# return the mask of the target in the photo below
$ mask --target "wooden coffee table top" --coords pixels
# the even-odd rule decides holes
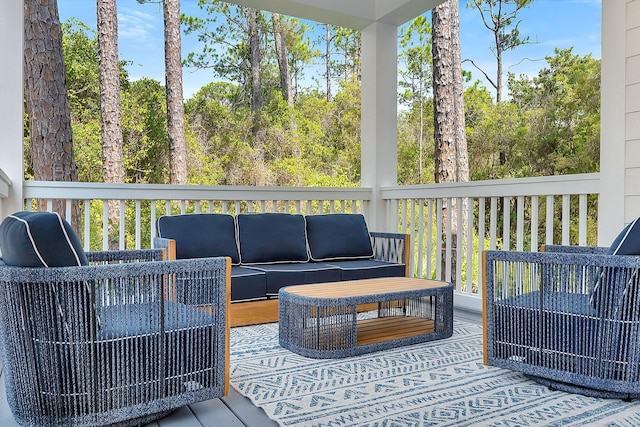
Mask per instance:
[[[340,298],[384,294],[392,292],[412,291],[424,289],[429,289],[450,286],[448,282],[427,279],[403,277],[390,277],[386,278],[367,279],[348,281],[335,282],[290,286],[283,290],[288,293],[305,297],[320,298]]]

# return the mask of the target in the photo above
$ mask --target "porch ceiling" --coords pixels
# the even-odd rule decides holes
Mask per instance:
[[[307,0],[230,0],[230,3],[275,12],[287,15],[350,28],[357,30],[361,30],[377,22],[392,25],[399,26],[433,8],[446,0]]]

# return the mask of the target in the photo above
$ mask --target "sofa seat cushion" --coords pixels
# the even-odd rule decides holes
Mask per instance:
[[[266,298],[267,293],[266,290],[266,272],[251,268],[239,266],[233,266],[231,270],[231,301],[253,300]]]
[[[187,214],[181,215],[161,216],[157,222],[157,229],[159,237],[176,240],[176,259],[183,259],[225,256],[231,258],[232,264],[236,265],[240,263],[240,258],[235,235],[235,220],[233,216],[225,214]]]
[[[23,211],[7,216],[0,225],[0,250],[5,264],[10,266],[33,267],[57,267],[89,265],[80,241],[68,222],[57,213],[45,212],[29,212]]]
[[[307,235],[311,260],[318,261],[360,259],[369,259],[373,257],[373,252],[369,233],[364,216],[359,214],[328,214],[324,215],[310,215],[306,217],[307,225]]]
[[[353,260],[349,261],[331,261],[326,263],[332,265],[340,269],[341,273],[341,280],[355,280],[375,278],[386,277],[401,277],[405,276],[405,265],[375,260]]]
[[[267,283],[267,295],[277,295],[280,288],[287,286],[316,283],[329,282],[333,282],[341,280],[341,273],[339,268],[325,263],[307,263],[301,264],[296,263],[290,264],[256,265],[251,267],[266,273]]]
[[[267,213],[255,214],[239,214],[237,217],[238,239],[242,264],[309,262],[307,246],[305,219],[304,215],[279,213]]]

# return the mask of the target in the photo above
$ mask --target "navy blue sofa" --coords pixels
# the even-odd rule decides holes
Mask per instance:
[[[154,242],[155,248],[167,248],[171,258],[182,259],[217,256],[231,257],[231,303],[275,300],[280,288],[291,285],[403,276],[407,275],[408,236],[396,233],[379,233],[369,232],[364,216],[357,214],[306,215],[279,213],[248,213],[235,216],[224,214],[194,214],[163,216],[157,220],[158,237]],[[277,301],[276,305],[258,304],[243,307],[256,314],[256,310],[270,310],[271,314],[260,320],[235,321],[232,309],[232,326],[277,320]]]

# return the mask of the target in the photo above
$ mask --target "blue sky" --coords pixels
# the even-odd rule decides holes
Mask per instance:
[[[555,48],[574,47],[574,53],[582,55],[591,54],[596,58],[600,58],[601,44],[601,0],[534,0],[531,6],[520,13],[521,23],[519,27],[521,34],[538,43],[523,46],[504,54],[504,69],[517,74],[536,75],[539,69],[546,65],[544,58],[553,54]],[[135,0],[118,0],[119,50],[121,59],[133,61],[128,70],[131,78],[151,77],[164,83],[163,34],[162,9],[160,4],[140,4]],[[484,27],[476,9],[465,8],[466,0],[460,0],[460,13],[462,59],[471,59],[491,76],[495,75],[495,58],[489,48],[492,42],[492,33]],[[89,0],[58,0],[60,19],[64,21],[71,17],[77,18],[92,28],[96,26],[96,2]],[[184,94],[187,98],[215,78],[210,71],[185,69],[183,75]],[[198,52],[202,49],[195,38],[183,36],[183,56],[192,51]],[[201,12],[195,0],[182,0],[181,5],[182,12],[191,15],[197,15]],[[482,79],[482,75],[470,66],[464,66],[473,73],[474,79]]]

